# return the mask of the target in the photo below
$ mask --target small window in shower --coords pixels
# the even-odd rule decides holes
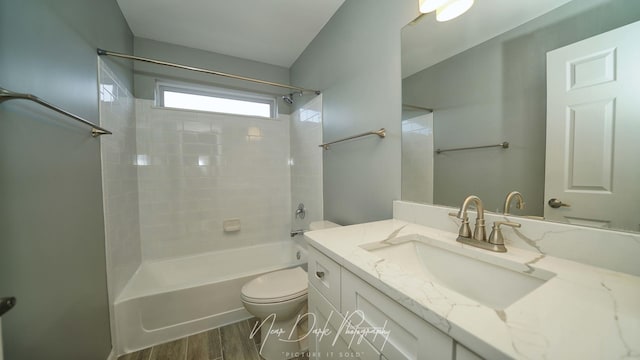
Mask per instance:
[[[276,98],[260,94],[230,90],[219,88],[169,84],[163,83],[157,83],[157,102],[159,107],[203,111],[248,116],[252,116],[270,118],[276,118],[277,113]]]

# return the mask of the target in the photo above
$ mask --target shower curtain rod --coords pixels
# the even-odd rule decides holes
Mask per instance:
[[[256,79],[232,74],[215,71],[201,68],[184,65],[163,61],[125,54],[101,49],[97,49],[98,55],[103,56],[103,55],[123,58],[138,61],[167,66],[187,70],[225,77],[262,84],[266,85],[294,90],[298,92],[312,92],[318,95],[322,92],[318,90],[308,89],[279,83]]]

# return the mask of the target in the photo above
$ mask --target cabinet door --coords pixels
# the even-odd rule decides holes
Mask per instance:
[[[340,314],[320,293],[314,286],[309,285],[309,313],[314,315],[309,316],[309,359],[345,359],[380,360],[380,353],[370,344],[364,339],[360,339],[356,336],[352,336],[345,328],[345,320]]]
[[[453,339],[429,324],[425,321],[348,271],[342,271],[342,312],[353,324],[362,323],[358,326],[366,328],[371,331],[366,337],[383,356],[389,359],[400,360],[400,359],[445,360],[453,358]]]

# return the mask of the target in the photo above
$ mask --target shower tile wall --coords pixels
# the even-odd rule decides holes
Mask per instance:
[[[141,247],[139,221],[137,168],[134,164],[136,153],[135,100],[104,61],[99,60],[100,124],[114,134],[100,137],[102,168],[103,198],[107,271],[107,282],[109,298],[112,344],[116,346],[118,339],[115,331],[114,302],[141,263]]]
[[[322,141],[322,95],[318,95],[291,115],[291,182],[292,218],[293,229],[307,229],[311,221],[323,220],[323,198],[322,165],[323,149],[318,146]],[[295,210],[300,202],[305,204],[306,214],[304,219],[295,218]]]
[[[99,60],[100,121],[102,126],[112,131],[114,135],[100,136],[101,146],[105,226],[109,294],[115,299],[141,263],[141,250],[139,222],[137,168],[134,163],[136,153],[135,100],[104,61]]]
[[[401,180],[401,198],[422,203],[433,203],[434,165],[434,145],[433,122],[433,113],[417,116],[402,121],[402,157]]]
[[[155,108],[152,101],[136,99],[137,153],[136,162],[138,166],[140,221],[143,260],[191,255],[199,253],[280,241],[289,240],[291,204],[289,154],[289,115],[282,115],[276,120],[188,111]],[[239,218],[241,222],[241,231],[227,233],[223,231],[223,220]]]

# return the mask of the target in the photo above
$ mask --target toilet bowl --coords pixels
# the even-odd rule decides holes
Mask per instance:
[[[308,286],[307,273],[300,266],[292,269],[280,270],[263,275],[250,281],[243,286],[241,292],[241,299],[246,310],[253,315],[260,319],[260,330],[261,338],[260,355],[267,360],[280,360],[295,357],[302,349],[299,339],[305,334],[298,334],[297,328],[298,322],[298,316],[306,308],[307,302]]]

